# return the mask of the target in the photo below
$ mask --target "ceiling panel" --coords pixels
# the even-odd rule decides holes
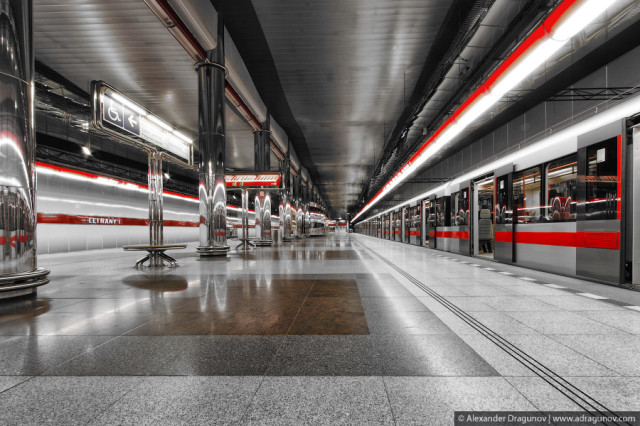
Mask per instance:
[[[351,0],[325,0],[312,2],[296,0],[253,0],[253,4],[270,48],[285,94],[294,116],[304,133],[313,161],[317,168],[333,207],[343,214],[356,200],[364,180],[369,178],[375,155],[380,155],[384,142],[383,135],[389,132],[404,108],[405,96],[409,97],[424,64],[425,59],[452,2],[441,0]]]
[[[125,0],[34,0],[33,20],[35,57],[83,89],[89,91],[91,80],[104,80],[137,102],[194,137],[197,129],[197,81],[192,59],[184,50],[142,0],[137,1]]]

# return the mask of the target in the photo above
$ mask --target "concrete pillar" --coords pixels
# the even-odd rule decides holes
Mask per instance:
[[[38,286],[48,283],[49,270],[37,268],[36,253],[36,226],[37,222],[36,199],[36,186],[34,108],[34,62],[32,42],[32,0],[0,0],[0,37],[2,44],[0,51],[0,298],[34,295]]]
[[[218,14],[218,25],[217,44],[215,49],[207,53],[207,59],[195,66],[198,73],[198,101],[199,135],[198,140],[200,156],[199,173],[200,226],[200,245],[197,250],[200,255],[225,255],[229,250],[226,235],[226,193],[224,164],[225,160],[225,89],[224,26],[222,18],[222,14]]]

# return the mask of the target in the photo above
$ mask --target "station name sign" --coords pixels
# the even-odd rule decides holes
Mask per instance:
[[[276,188],[280,187],[282,180],[280,173],[266,173],[245,172],[241,173],[225,174],[225,182],[227,187],[242,187],[265,188]]]
[[[148,148],[164,152],[189,166],[193,166],[193,141],[175,128],[146,109],[140,106],[113,88],[102,81],[92,81],[92,126],[96,129],[112,135],[143,148]]]

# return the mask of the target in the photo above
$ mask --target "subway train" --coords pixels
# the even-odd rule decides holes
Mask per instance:
[[[492,161],[460,176],[451,177],[450,181],[355,224],[356,233],[471,256],[476,256],[544,271],[618,285],[631,281],[633,245],[640,242],[633,236],[640,224],[634,215],[632,194],[640,189],[632,186],[639,176],[640,144],[636,141],[634,150],[634,136],[640,128],[637,113],[640,109],[640,102],[635,98],[633,110],[622,105],[557,132]]]
[[[38,190],[36,199],[38,212],[37,249],[40,254],[120,247],[131,244],[144,244],[149,242],[148,213],[148,190],[146,186],[109,177],[44,163],[36,163]],[[163,191],[164,244],[199,241],[199,201],[197,197]],[[242,212],[239,207],[227,205],[227,234],[230,239],[241,235]],[[326,219],[323,212],[315,208],[310,208],[309,219],[309,235],[326,235]],[[256,238],[254,211],[249,209],[249,238]],[[271,214],[272,230],[280,229],[279,216]],[[290,221],[294,227],[296,221]]]

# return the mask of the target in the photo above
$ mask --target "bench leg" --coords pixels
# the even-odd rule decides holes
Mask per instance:
[[[150,257],[148,253],[145,257],[137,261],[135,265],[135,268],[138,269],[142,267],[143,267],[144,262],[145,262],[150,259]]]
[[[159,252],[158,255],[169,262],[170,267],[177,267],[178,265],[177,261],[175,259],[163,252]]]

